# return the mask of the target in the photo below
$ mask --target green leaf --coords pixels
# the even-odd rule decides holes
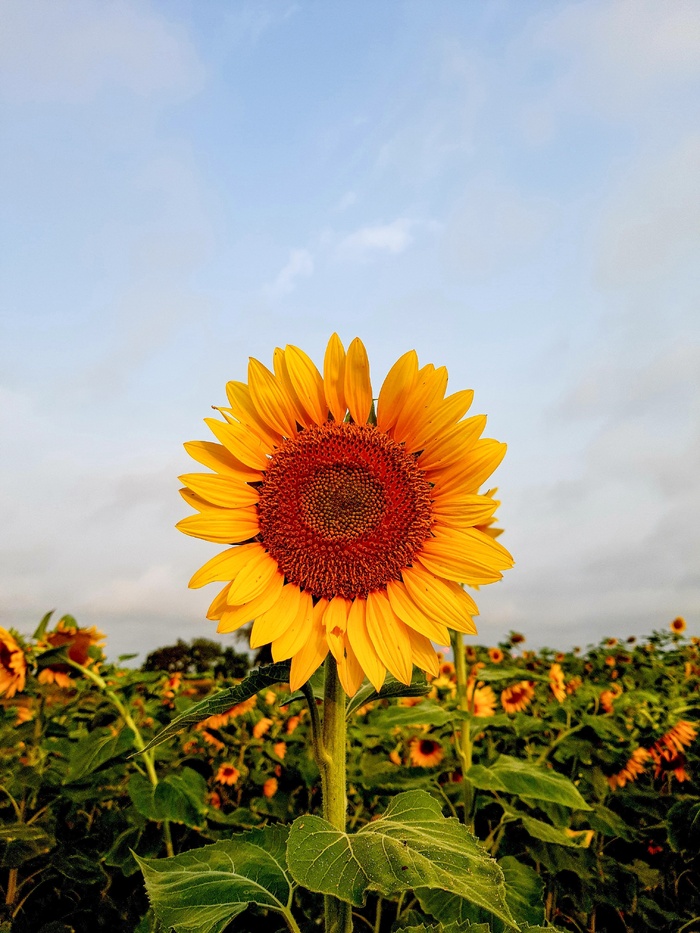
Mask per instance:
[[[292,825],[288,841],[287,856],[290,873],[299,884],[318,893],[331,894],[356,906],[363,906],[367,890],[376,891],[383,896],[391,896],[406,890],[434,890],[455,894],[486,909],[517,930],[506,903],[503,875],[495,860],[490,857],[463,825],[453,818],[445,818],[437,801],[424,791],[415,790],[397,795],[380,818],[365,825],[356,834],[348,835],[321,818],[310,815],[299,817]]]
[[[477,789],[491,791],[507,791],[508,789],[506,785],[496,773],[491,768],[480,765],[474,765],[466,771],[465,776]]]
[[[537,872],[532,868],[520,862],[512,856],[505,856],[498,861],[504,874],[506,887],[506,900],[512,914],[518,924],[540,924],[545,922],[545,915],[543,903],[544,885]]]
[[[76,782],[127,752],[133,750],[134,744],[134,734],[132,730],[124,727],[116,736],[111,729],[95,730],[81,740],[72,750],[70,760],[68,772],[63,780],[64,784]]]
[[[152,908],[166,929],[174,928],[175,933],[222,933],[230,921],[252,904],[285,913],[291,897],[292,886],[287,870],[285,856],[288,828],[278,824],[250,832],[166,859],[143,859],[135,856],[142,870]]]
[[[174,720],[148,743],[142,751],[146,751],[156,747],[189,726],[195,725],[212,715],[217,715],[225,712],[233,706],[244,701],[264,689],[275,684],[288,681],[291,664],[289,660],[254,669],[238,686],[217,692],[191,707],[183,714]]]
[[[0,866],[4,868],[14,868],[18,867],[28,860],[49,852],[55,844],[55,839],[39,827],[22,823],[17,823],[0,828]]]
[[[68,645],[62,645],[45,650],[37,655],[35,660],[38,668],[40,669],[50,665],[68,662]]]
[[[626,841],[633,841],[637,835],[637,831],[626,823],[618,814],[601,804],[596,804],[588,817],[589,822],[592,828],[601,833],[607,836],[620,838]]]
[[[696,852],[700,850],[700,801],[695,798],[685,798],[674,804],[669,810],[667,816],[667,826],[668,840],[672,850],[677,853],[685,850]]]
[[[372,713],[370,721],[373,725],[388,729],[395,727],[404,727],[418,724],[436,726],[442,726],[455,719],[455,711],[450,711],[431,701],[425,701],[413,707],[392,706],[386,709],[381,709]]]
[[[395,679],[392,675],[388,674],[382,688],[378,692],[369,684],[364,684],[348,703],[346,710],[346,717],[350,718],[356,711],[367,703],[385,699],[394,699],[402,697],[414,697],[423,696],[428,693],[430,688],[422,671],[414,668],[411,684],[407,685]]]
[[[385,755],[374,754],[366,752],[361,755],[357,772],[352,773],[351,780],[370,790],[392,791],[414,789],[418,787],[428,787],[435,783],[437,775],[425,769],[419,768],[405,768],[394,765]]]
[[[137,811],[149,819],[160,822],[165,819],[197,828],[203,827],[208,809],[205,800],[207,789],[206,781],[199,773],[190,768],[183,768],[181,771],[169,774],[154,787],[149,780],[139,774],[132,774],[129,780],[128,793]]]
[[[551,769],[505,755],[501,755],[489,769],[504,784],[507,791],[519,796],[532,797],[553,802],[573,809],[592,810],[591,806],[585,801],[573,783],[566,777]]]
[[[520,668],[512,667],[499,667],[480,668],[477,676],[479,681],[491,683],[511,680],[518,681],[534,681],[549,682],[549,675],[537,673]]]
[[[33,640],[40,640],[44,635],[49,622],[55,610],[51,610],[44,615],[39,624],[33,635]]]
[[[583,830],[576,835],[570,835],[563,829],[558,828],[542,821],[525,815],[519,811],[511,811],[519,818],[529,835],[544,842],[557,844],[573,848],[585,848],[586,834]]]

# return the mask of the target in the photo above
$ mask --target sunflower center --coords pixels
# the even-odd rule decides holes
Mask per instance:
[[[288,580],[316,597],[353,599],[385,587],[388,581],[399,578],[431,532],[430,485],[406,448],[372,426],[331,422],[304,430],[283,443],[271,459],[260,490],[259,517],[262,541]]]

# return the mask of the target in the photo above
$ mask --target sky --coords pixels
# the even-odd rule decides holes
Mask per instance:
[[[181,444],[209,436],[203,418],[224,401],[227,380],[245,380],[249,355],[270,366],[275,346],[299,345],[320,365],[331,332],[367,345],[375,391],[397,357],[413,347],[422,362],[448,366],[451,390],[474,388],[472,412],[488,414],[487,434],[509,444],[497,473],[503,538],[517,562],[500,583],[479,590],[479,644],[494,644],[512,629],[524,633],[530,647],[586,645],[607,636],[644,636],[681,614],[700,635],[700,7],[696,0],[599,0],[521,3],[516,0],[321,3],[316,0],[0,0],[0,505],[0,624],[29,634],[49,608],[105,631],[111,657],[216,633],[204,615],[216,589],[188,590],[189,576],[218,549],[173,529],[189,511],[178,495],[178,475],[196,469]]]

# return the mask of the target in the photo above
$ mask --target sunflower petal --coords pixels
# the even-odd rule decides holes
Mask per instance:
[[[411,652],[407,629],[393,611],[385,593],[381,591],[374,591],[368,594],[366,616],[367,630],[380,658],[397,680],[409,685],[412,678]]]
[[[447,580],[441,580],[418,562],[413,567],[404,569],[401,574],[408,593],[423,612],[432,617],[437,619],[449,628],[462,632],[474,634],[477,630],[470,616],[478,611],[473,601],[462,589],[458,588],[463,597],[458,595]]]
[[[304,426],[308,426],[313,423],[313,419],[310,418],[298,396],[290,377],[286,355],[285,351],[280,348],[276,348],[273,355],[273,364],[274,372],[281,384],[285,394],[293,411],[297,424]]]
[[[436,520],[436,524],[443,523],[458,528],[464,528],[482,524],[491,518],[500,503],[487,496],[472,494],[464,496],[435,496],[432,505],[432,513]]]
[[[199,463],[222,474],[234,476],[243,482],[251,482],[260,481],[262,477],[259,470],[252,469],[236,459],[222,445],[206,441],[190,441],[183,445],[188,454]]]
[[[180,481],[192,491],[207,501],[221,507],[236,508],[255,504],[259,498],[259,493],[257,489],[247,484],[240,483],[229,477],[220,475],[203,473],[189,473],[179,477]]]
[[[444,494],[458,489],[463,493],[476,493],[485,480],[495,471],[505,455],[506,451],[506,444],[487,438],[478,441],[473,446],[463,460],[459,460],[438,470],[426,470],[426,477]]]
[[[386,667],[382,662],[369,635],[366,622],[366,600],[356,598],[352,603],[348,617],[347,626],[348,639],[358,661],[372,685],[377,692],[381,690],[386,674]]]
[[[459,422],[472,404],[474,394],[473,390],[463,390],[449,396],[427,410],[424,418],[416,422],[413,431],[414,436],[413,445],[415,450],[423,450],[428,443],[442,436],[445,430]]]
[[[492,538],[473,528],[459,529],[442,528],[439,534],[425,541],[418,557],[421,563],[434,574],[459,583],[478,584],[493,582],[502,578],[501,571],[510,568],[514,563],[508,551]]]
[[[416,382],[400,413],[393,431],[394,438],[398,441],[404,441],[410,450],[417,450],[413,443],[417,425],[421,424],[427,413],[437,402],[443,399],[447,384],[447,371],[445,367],[435,368],[431,363],[418,371]]]
[[[188,584],[189,588],[199,588],[211,582],[226,581],[231,582],[246,565],[258,550],[262,550],[262,546],[258,542],[248,544],[238,545],[216,555],[204,564],[193,576]]]
[[[219,544],[229,544],[247,541],[257,535],[260,531],[257,510],[253,507],[237,509],[214,509],[184,518],[176,524],[176,528],[188,535]]]
[[[425,470],[440,468],[462,461],[476,444],[486,425],[487,419],[485,415],[477,415],[460,422],[453,428],[448,430],[442,435],[427,443],[417,460],[418,465]]]
[[[404,583],[400,581],[390,581],[387,585],[387,594],[392,608],[397,616],[410,628],[443,646],[447,647],[450,643],[450,637],[447,627],[441,622],[425,614],[411,597]]]
[[[311,419],[318,424],[324,423],[328,417],[328,408],[325,397],[323,380],[320,373],[315,365],[303,350],[289,344],[286,348],[286,358],[289,375],[301,403]]]
[[[249,386],[243,382],[235,381],[229,381],[226,386],[227,397],[231,408],[231,412],[236,419],[254,432],[271,446],[279,446],[282,435],[277,431],[268,426],[259,415],[253,402]]]
[[[349,347],[345,363],[344,386],[344,391],[348,409],[352,418],[355,423],[362,424],[367,422],[372,404],[372,389],[370,380],[369,363],[365,347],[359,338],[354,338]]]
[[[347,408],[344,386],[346,354],[343,345],[335,332],[328,342],[324,360],[324,392],[328,408],[337,422],[344,421]]]
[[[337,661],[338,676],[344,690],[348,696],[354,696],[364,680],[365,675],[363,670],[357,659],[346,635],[342,638],[344,642],[342,660]]]
[[[219,592],[210,605],[207,611],[206,616],[207,619],[213,621],[219,620],[227,609],[226,599],[230,588],[230,583],[227,583],[225,587]]]
[[[266,551],[260,550],[253,558],[248,565],[244,574],[240,574],[232,584],[229,593],[229,602],[234,605],[239,605],[250,601],[263,593],[265,589],[279,572],[277,563]]]
[[[312,623],[313,611],[313,601],[310,593],[303,590],[300,594],[299,611],[293,622],[280,636],[273,640],[271,646],[273,661],[277,662],[293,657],[307,642]]]
[[[262,470],[267,469],[269,462],[268,455],[271,451],[264,441],[247,429],[244,425],[222,422],[213,418],[205,418],[205,422],[210,428],[212,432],[230,453],[235,457],[253,469]]]
[[[217,631],[222,634],[234,631],[249,622],[253,622],[259,615],[273,608],[280,597],[284,583],[283,575],[278,573],[261,595],[241,605],[228,605],[221,617]]]
[[[439,661],[436,653],[429,639],[415,630],[409,628],[408,632],[410,643],[413,663],[422,670],[433,676],[437,676],[439,672]]]
[[[301,602],[301,593],[297,584],[285,584],[282,589],[280,597],[272,608],[259,615],[253,625],[250,640],[250,648],[255,649],[280,637],[292,624],[300,612]]]
[[[381,430],[387,432],[393,428],[416,383],[418,371],[418,358],[415,350],[410,350],[399,358],[389,371],[380,390],[377,407],[377,427]]]
[[[327,600],[321,598],[313,608],[311,624],[306,642],[293,657],[290,672],[290,688],[293,693],[307,682],[312,675],[326,658],[329,649],[327,644],[323,617],[327,604]]]
[[[290,437],[296,433],[296,419],[291,405],[280,383],[272,372],[256,359],[251,358],[249,362],[248,379],[252,398],[256,409],[261,418],[271,427],[283,436]]]

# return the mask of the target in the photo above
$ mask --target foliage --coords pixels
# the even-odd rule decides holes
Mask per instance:
[[[344,834],[320,818],[320,777],[307,740],[311,718],[307,704],[318,685],[290,697],[285,663],[254,670],[242,683],[193,642],[184,668],[136,670],[108,663],[93,642],[81,666],[72,661],[64,621],[62,645],[53,644],[48,617],[31,641],[20,639],[29,666],[26,686],[0,706],[0,879],[6,904],[0,928],[15,933],[64,933],[100,930],[119,933],[221,933],[237,930],[317,930],[325,891],[352,905],[357,930],[368,925],[378,933],[503,933],[510,929],[642,933],[650,929],[693,930],[700,912],[700,765],[696,732],[700,718],[698,644],[678,634],[655,633],[641,644],[606,641],[583,652],[524,651],[511,640],[501,645],[502,660],[493,661],[485,648],[468,649],[472,709],[459,708],[453,664],[446,660],[438,677],[407,690],[391,680],[379,696],[366,686],[349,706],[348,825]],[[458,738],[467,729],[474,752],[466,770]]]

